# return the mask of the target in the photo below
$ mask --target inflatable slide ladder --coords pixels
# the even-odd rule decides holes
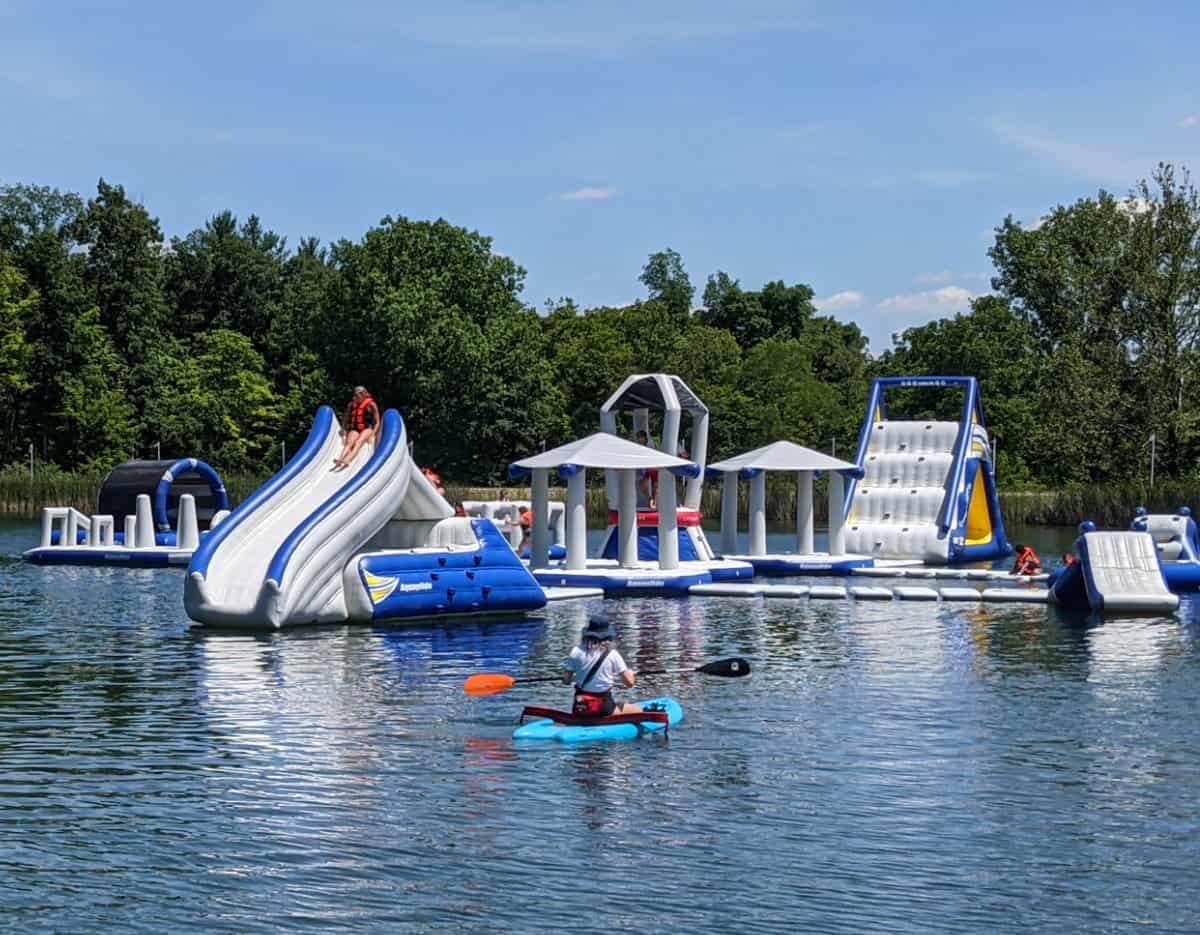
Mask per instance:
[[[941,564],[999,559],[1012,551],[1006,540],[997,496],[989,438],[984,425],[977,381],[972,377],[877,378],[872,386],[866,417],[861,430],[856,462],[863,471],[862,479],[849,482],[845,502],[847,552],[885,559],[909,559]],[[919,388],[962,390],[964,401],[959,421],[896,421],[888,418],[885,395],[889,388]]]

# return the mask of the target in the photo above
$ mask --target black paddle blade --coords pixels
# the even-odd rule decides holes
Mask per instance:
[[[736,657],[712,662],[700,667],[696,671],[709,675],[728,677],[739,677],[748,676],[751,672],[750,662],[744,658]]]

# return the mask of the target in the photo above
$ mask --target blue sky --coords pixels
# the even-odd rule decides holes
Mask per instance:
[[[288,2],[177,4],[0,2],[0,181],[44,184],[89,193],[100,176],[123,184],[159,217],[167,235],[183,235],[222,208],[258,215],[294,244],[302,235],[355,238],[386,214],[449,220],[481,231],[528,270],[525,299],[539,308],[548,297],[571,296],[584,306],[625,303],[643,294],[637,276],[649,252],[669,246],[680,252],[699,294],[707,275],[721,268],[752,289],[771,279],[810,283],[827,311],[860,324],[878,351],[903,327],[965,309],[969,296],[988,290],[990,230],[1008,213],[1031,223],[1052,206],[1106,189],[1122,194],[1161,159],[1200,168],[1200,5],[1185,3],[963,3],[645,2]]]

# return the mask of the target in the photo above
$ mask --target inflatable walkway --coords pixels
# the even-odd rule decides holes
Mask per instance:
[[[1010,553],[999,508],[989,440],[984,424],[978,384],[974,377],[909,377],[876,379],[872,386],[866,417],[861,430],[856,462],[863,472],[861,480],[850,480],[845,499],[845,552],[883,559],[911,559],[941,564],[998,559]],[[918,388],[962,391],[963,403],[959,421],[900,421],[889,419],[885,396],[890,389]]]
[[[342,443],[333,410],[322,407],[307,440],[282,471],[251,496],[203,540],[192,557],[185,586],[185,608],[192,619],[212,625],[276,628],[288,625],[521,611],[544,606],[544,594],[491,521],[458,517],[411,460],[404,423],[396,410],[386,410],[375,446],[366,446],[346,471],[331,470]]]
[[[1118,612],[1141,612],[1158,613],[1175,611],[1180,599],[1168,589],[1154,539],[1149,533],[1137,531],[1117,531],[1103,532],[1087,531],[1079,538],[1075,547],[1077,560],[1056,577],[1050,589],[1050,602],[1066,608]]]

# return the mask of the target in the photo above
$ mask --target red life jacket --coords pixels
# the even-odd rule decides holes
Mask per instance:
[[[1036,573],[1040,568],[1040,560],[1035,551],[1031,547],[1027,546],[1018,554],[1013,571],[1015,574],[1024,575],[1031,575]]]
[[[351,406],[348,430],[359,432],[374,426],[374,416],[368,410],[375,402],[369,394],[364,396],[358,401],[352,402]]]

